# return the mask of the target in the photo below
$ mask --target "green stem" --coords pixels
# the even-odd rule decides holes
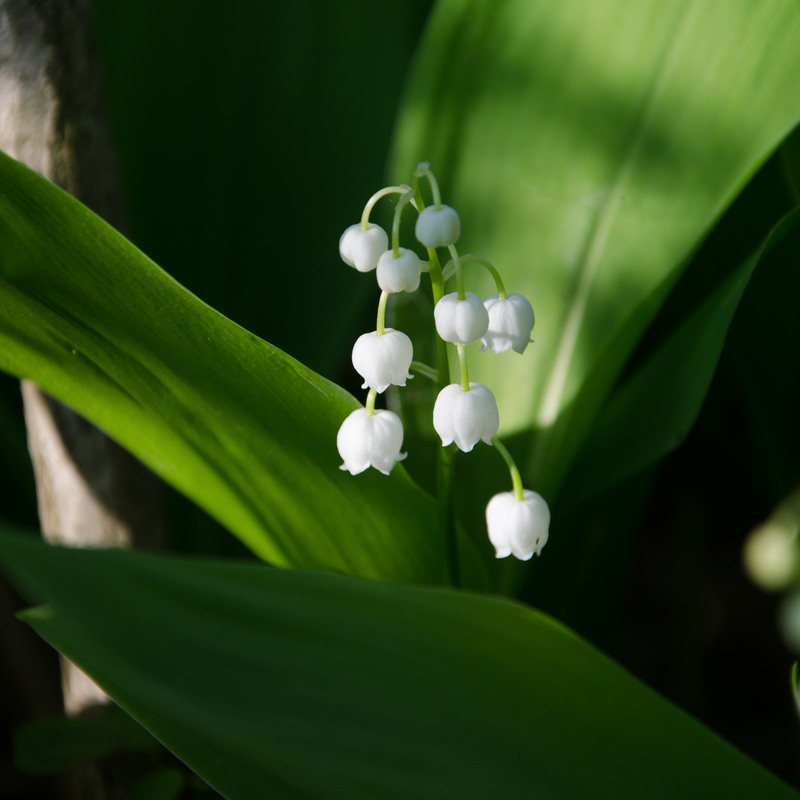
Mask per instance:
[[[366,410],[367,416],[373,416],[375,412],[375,404],[377,395],[377,391],[371,388],[367,396],[366,405]]]
[[[492,438],[492,443],[503,458],[509,470],[512,482],[513,490],[516,500],[521,502],[524,498],[523,491],[523,487],[520,473],[510,453],[497,436]]]
[[[455,513],[453,452],[455,446],[437,447],[436,482],[436,490],[439,524],[447,559],[448,575],[451,585],[456,587],[460,586],[460,573]],[[444,295],[444,281],[441,264],[435,249],[427,248],[433,305],[440,301]],[[445,388],[450,382],[449,356],[446,342],[436,335],[438,371],[438,390]],[[418,174],[414,173],[413,184],[417,210],[421,212],[425,206],[419,187]]]
[[[387,303],[389,292],[385,291],[382,291],[379,301],[377,314],[376,331],[378,335],[384,335],[385,331],[385,316]]]
[[[486,260],[471,254],[467,254],[460,257],[461,264],[472,262],[477,263],[483,266],[489,271],[493,278],[497,289],[499,299],[505,300],[507,297],[505,288],[499,272],[490,262]]]
[[[392,246],[394,258],[400,258],[399,245],[399,231],[402,212],[405,206],[414,196],[413,191],[409,187],[400,198],[394,212],[392,231]]]
[[[452,258],[455,269],[455,274],[457,286],[458,298],[460,300],[465,300],[465,289],[461,264],[458,252],[454,244],[450,244],[448,248]]]
[[[393,193],[398,193],[403,194],[411,189],[405,185],[385,187],[374,194],[367,202],[362,213],[361,222],[361,229],[366,230],[368,227],[370,213],[377,202],[383,197]]]
[[[432,297],[434,306],[444,297],[444,280],[441,265],[435,249],[427,249],[430,261],[429,275],[431,283]],[[449,354],[446,342],[436,335],[437,359],[439,376],[438,387],[439,391],[449,384],[450,380]]]
[[[460,386],[462,391],[470,391],[469,380],[469,376],[465,350],[464,346],[457,344],[456,346],[459,358],[460,378]]]
[[[436,369],[420,361],[412,361],[410,365],[410,369],[438,383],[439,379],[439,371]]]
[[[450,582],[452,586],[456,587],[460,586],[460,571],[455,506],[454,483],[454,466],[453,462],[455,445],[438,448],[437,465],[436,471],[439,526],[443,534]]]
[[[428,179],[431,189],[433,197],[433,205],[436,210],[441,210],[442,206],[440,192],[437,180],[430,169],[428,162],[423,162],[417,165],[414,175],[414,181],[423,176]],[[414,188],[418,189],[418,181]]]

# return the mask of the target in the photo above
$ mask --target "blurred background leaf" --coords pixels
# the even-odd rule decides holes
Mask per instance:
[[[40,774],[54,772],[82,761],[103,757],[119,750],[147,752],[158,749],[157,743],[144,729],[116,706],[110,705],[98,716],[77,718],[57,717],[29,722],[18,729],[14,736],[14,764],[25,773]]]
[[[590,495],[634,474],[652,464],[681,443],[695,422],[715,371],[726,336],[740,299],[754,270],[784,236],[794,236],[789,248],[796,252],[800,249],[800,238],[797,232],[800,210],[796,210],[782,220],[770,234],[763,246],[722,281],[685,316],[674,330],[660,333],[658,347],[612,395],[589,435],[580,454],[574,480],[577,494]]]
[[[555,621],[512,602],[442,589],[413,589],[319,573],[268,569],[258,565],[180,560],[119,551],[82,551],[57,548],[7,533],[0,538],[0,562],[30,601],[42,604],[22,615],[38,632],[92,675],[123,707],[217,790],[229,798],[276,797],[356,798],[527,797],[591,798],[758,797],[766,800],[798,797],[794,792],[639,683]],[[130,590],[147,586],[130,604]]]
[[[377,291],[374,283],[341,264],[337,251],[340,233],[359,217],[365,199],[382,184],[386,152],[396,110],[396,99],[431,0],[376,5],[366,0],[326,3],[303,0],[283,6],[234,0],[223,9],[210,3],[94,0],[98,37],[105,70],[111,114],[129,203],[133,241],[184,285],[237,322],[329,378],[350,377],[349,354],[354,340],[360,332],[364,305]]]
[[[703,237],[749,178],[800,118],[800,86],[794,77],[800,70],[800,19],[792,2],[710,4],[641,2],[531,3],[515,0],[490,6],[463,0],[439,2],[419,52],[401,113],[392,162],[392,177],[400,180],[419,160],[429,160],[443,179],[445,198],[463,214],[462,248],[490,257],[500,269],[510,290],[528,294],[537,312],[536,342],[522,358],[472,354],[472,375],[495,390],[501,412],[501,432],[537,431],[527,465],[528,475],[547,496],[554,495],[614,381]]]

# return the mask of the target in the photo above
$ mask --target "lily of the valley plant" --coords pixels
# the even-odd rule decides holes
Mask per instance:
[[[336,441],[343,463],[340,468],[356,475],[371,466],[388,475],[395,464],[407,456],[401,450],[403,439],[402,421],[393,411],[375,409],[376,398],[391,385],[405,387],[412,368],[442,384],[442,377],[450,374],[447,348],[439,346],[440,362],[435,368],[413,361],[413,344],[406,334],[385,326],[388,299],[393,293],[417,291],[422,273],[427,273],[435,303],[434,312],[435,330],[441,342],[456,345],[460,382],[442,386],[435,401],[432,424],[445,448],[453,444],[467,454],[481,441],[495,446],[508,465],[513,489],[490,498],[486,510],[487,533],[499,559],[512,555],[526,561],[535,553],[539,555],[549,536],[550,513],[546,502],[538,493],[523,488],[518,467],[497,435],[500,422],[497,403],[489,387],[469,380],[466,346],[481,340],[483,348],[499,354],[511,349],[522,355],[529,342],[536,318],[530,302],[521,294],[507,294],[500,273],[489,261],[471,254],[461,255],[456,246],[462,229],[457,211],[442,203],[438,183],[427,163],[420,164],[414,172],[413,185],[390,186],[375,192],[365,205],[360,222],[348,227],[339,240],[341,260],[361,272],[376,271],[380,294],[375,331],[360,335],[352,351],[352,363],[369,390],[365,408],[352,412],[342,424]],[[487,269],[496,283],[497,293],[481,301],[477,294],[465,290],[464,266],[470,262]],[[407,207],[416,210],[415,235],[429,258],[423,262],[412,249],[399,246],[401,216]],[[391,195],[400,195],[394,211],[391,240],[381,227],[369,220],[377,201]],[[419,179],[428,179],[433,204],[425,206]],[[446,282],[453,278],[457,291],[445,294]],[[438,250],[445,250],[450,260],[442,268]]]

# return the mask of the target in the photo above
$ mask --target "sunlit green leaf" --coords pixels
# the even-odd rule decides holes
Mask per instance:
[[[75,408],[219,520],[262,557],[276,564],[324,569],[389,580],[432,581],[442,580],[444,545],[436,528],[435,504],[397,467],[388,479],[374,471],[354,477],[340,471],[335,436],[340,423],[357,404],[352,397],[280,351],[226,319],[192,295],[84,207],[11,159],[1,156],[0,173],[0,368],[40,384],[47,392]]]
[[[538,430],[528,474],[554,492],[620,371],[699,242],[749,177],[800,118],[800,16],[790,0],[716,3],[607,0],[592,3],[513,0],[488,4],[472,0],[445,0],[438,5],[420,51],[400,120],[391,172],[396,179],[408,174],[418,160],[429,160],[442,181],[446,200],[461,211],[464,232],[458,246],[493,260],[504,276],[507,289],[528,294],[538,315],[533,344],[523,357],[471,353],[472,376],[495,389],[505,431]]]

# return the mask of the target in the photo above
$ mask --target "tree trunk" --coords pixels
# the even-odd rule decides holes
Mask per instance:
[[[120,184],[104,107],[100,73],[93,40],[90,0],[0,0],[0,148],[68,191],[117,228],[123,224]],[[24,381],[22,387],[29,446],[36,478],[39,514],[43,535],[50,541],[66,545],[99,547],[159,546],[163,532],[159,482],[125,451],[65,406],[44,395],[34,384]],[[64,705],[68,714],[75,715],[109,701],[99,688],[72,664],[62,662]],[[118,796],[106,778],[87,774],[75,795],[88,798]]]

